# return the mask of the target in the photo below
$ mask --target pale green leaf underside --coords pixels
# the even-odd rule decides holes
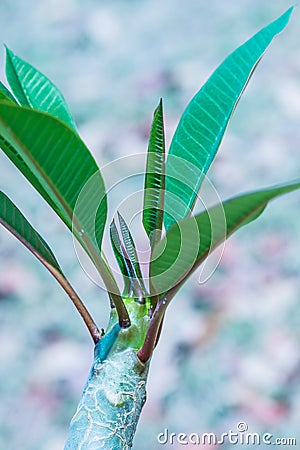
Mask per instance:
[[[153,121],[150,134],[147,159],[144,189],[143,222],[144,227],[152,246],[156,240],[151,233],[155,231],[161,232],[162,228],[163,214],[163,206],[165,182],[165,144],[162,100],[160,102],[154,113]]]
[[[151,281],[159,293],[165,292],[172,289],[177,285],[182,283],[199,265],[207,256],[209,251],[213,249],[242,226],[256,219],[263,211],[269,201],[276,197],[300,188],[300,181],[291,184],[278,186],[241,195],[209,209],[195,216],[188,217],[176,223],[170,228],[165,237],[154,249],[153,258],[150,268]]]
[[[76,127],[71,113],[63,96],[56,86],[43,74],[28,63],[20,58],[7,48],[6,49],[6,73],[7,79],[12,90],[18,100],[22,106],[26,106],[46,112],[58,118],[76,130]]]
[[[1,148],[62,219],[91,256],[92,249],[99,253],[106,219],[107,207],[104,183],[96,163],[85,145],[74,131],[58,119],[42,112],[0,102],[0,134]]]
[[[263,54],[275,36],[284,29],[288,22],[293,8],[289,8],[283,15],[260,31],[226,58],[191,101],[184,112],[172,140],[166,166],[166,183],[164,224],[167,230],[176,221],[181,220],[189,214],[192,208],[204,177],[208,170],[215,156],[220,144],[229,120],[238,101],[252,73]]]
[[[27,220],[20,211],[8,197],[4,193],[0,191],[0,223],[7,229],[20,241],[45,265],[48,265],[54,269],[62,273],[61,269],[53,253],[46,242]]]

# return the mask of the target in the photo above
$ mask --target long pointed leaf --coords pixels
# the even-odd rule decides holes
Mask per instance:
[[[6,228],[30,250],[44,265],[48,265],[55,269],[62,274],[62,271],[52,251],[44,240],[39,234],[31,225],[19,210],[13,203],[4,193],[0,191],[0,223]]]
[[[209,252],[231,235],[241,227],[254,220],[263,212],[269,201],[276,197],[300,188],[300,181],[290,184],[282,185],[245,194],[226,201],[222,204],[217,205],[193,217],[187,218],[174,224],[169,230],[163,240],[158,243],[154,250],[150,271],[151,280],[158,293],[177,290],[185,280],[204,260]]]
[[[113,250],[120,269],[123,276],[124,283],[124,287],[123,296],[130,296],[132,292],[132,284],[130,271],[128,265],[126,261],[126,257],[123,252],[123,248],[116,225],[114,219],[110,226],[110,238]]]
[[[8,157],[13,163],[28,180],[37,190],[53,209],[55,211],[60,215],[57,207],[52,199],[51,199],[46,191],[31,171],[15,148],[6,140],[1,136],[0,132],[0,147]]]
[[[137,297],[143,297],[147,294],[147,290],[144,284],[142,273],[140,267],[137,253],[133,238],[129,229],[122,215],[117,211],[120,227],[121,233],[124,244],[124,248],[123,253],[127,261],[129,268],[132,286],[134,292]]]
[[[150,136],[148,150],[144,189],[143,223],[146,233],[150,239],[151,247],[153,247],[156,241],[160,239],[161,235],[163,216],[164,191],[165,187],[165,140],[164,131],[163,112],[162,99],[154,112],[154,116]],[[154,232],[156,236],[153,235]]]
[[[65,223],[83,247],[94,263],[102,277],[113,304],[117,307],[121,325],[127,326],[129,319],[115,280],[105,260],[101,256],[101,247],[107,212],[107,201],[104,184],[100,171],[91,154],[76,132],[60,120],[43,112],[2,102],[0,102],[0,144],[2,149],[28,180],[38,191]]]
[[[140,267],[136,250],[134,242],[130,231],[124,219],[118,211],[118,217],[120,225],[121,232],[125,247],[125,249],[129,257],[129,258],[133,265],[136,274],[139,279],[142,280],[142,275]]]
[[[46,112],[60,119],[76,130],[75,124],[71,113],[63,96],[56,86],[43,74],[28,63],[14,54],[11,50],[6,47],[6,75],[10,86],[16,97],[22,106],[26,106]]]
[[[0,135],[3,150],[69,227],[86,250],[91,254],[91,245],[98,253],[101,245],[107,210],[104,184],[99,170],[89,151],[76,133],[61,121],[42,112],[0,102]],[[80,201],[78,207],[78,199],[80,195]]]
[[[145,302],[145,293],[146,291],[142,280],[137,276],[134,265],[130,259],[124,246],[121,240],[117,229],[114,220],[113,220],[110,227],[110,235],[113,249],[122,274],[124,281],[124,289],[123,296],[128,297],[134,296],[135,299],[143,303]]]
[[[22,244],[28,248],[39,261],[43,264],[59,283],[68,295],[76,308],[82,317],[95,343],[99,341],[101,336],[98,328],[85,306],[66,278],[61,269],[52,251],[48,245],[36,230],[32,226],[16,206],[4,193],[0,191],[0,223],[18,239]]]
[[[288,22],[293,8],[289,8],[283,15],[260,31],[226,58],[216,70],[201,89],[191,101],[184,112],[172,140],[166,166],[166,183],[164,224],[167,230],[176,221],[181,220],[189,214],[193,206],[202,182],[216,154],[231,116],[242,93],[245,88],[254,69],[274,37],[284,29]]]

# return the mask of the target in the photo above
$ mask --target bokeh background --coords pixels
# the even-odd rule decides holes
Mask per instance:
[[[294,193],[271,204],[260,220],[240,231],[228,241],[219,267],[207,283],[199,285],[197,274],[174,300],[168,312],[163,335],[153,359],[148,389],[148,398],[135,439],[135,449],[159,449],[157,434],[167,428],[172,432],[224,432],[235,429],[238,422],[245,421],[252,432],[271,432],[276,437],[296,437],[300,443],[300,257],[299,194]],[[2,0],[0,7],[0,40],[49,76],[63,92],[73,112],[81,134],[100,166],[122,156],[145,151],[152,113],[160,97],[164,98],[168,142],[184,108],[212,71],[229,52],[290,6],[290,1],[245,0],[241,2],[229,0],[203,2],[195,0],[107,0]],[[42,266],[5,231],[0,229],[0,448],[8,450],[58,450],[63,448],[69,422],[77,404],[92,361],[92,344],[86,329],[64,293]],[[288,28],[272,45],[254,75],[237,109],[214,165],[209,174],[221,197],[300,177],[300,13],[297,7]],[[77,260],[70,233],[4,156],[0,155],[0,187],[17,204],[50,244],[65,271],[101,326],[105,327],[108,316],[108,302],[105,293],[87,277]],[[137,180],[136,189],[141,189],[143,181]],[[0,62],[4,67],[4,50]]]

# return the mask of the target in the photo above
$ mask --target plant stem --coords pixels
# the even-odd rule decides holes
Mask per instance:
[[[84,235],[80,237],[83,238],[85,244],[85,248],[88,254],[95,265],[104,282],[106,288],[111,302],[111,306],[116,308],[121,328],[126,328],[130,326],[130,318],[127,310],[124,303],[115,279],[112,274],[107,263],[106,258],[102,251],[101,257],[89,239]]]
[[[84,304],[66,278],[59,266],[53,255],[54,261],[52,266],[51,259],[49,261],[43,257],[43,254],[38,251],[24,236],[23,233],[19,233],[14,227],[1,217],[0,219],[0,223],[18,239],[48,270],[63,288],[70,298],[76,308],[82,317],[90,333],[95,344],[101,339],[101,334],[96,324]],[[22,215],[20,211],[15,208],[13,213],[18,215],[19,218],[23,218],[23,228],[26,224],[31,227],[31,226]],[[36,240],[40,239],[43,242],[42,238],[30,227],[31,232],[36,234],[35,235]]]
[[[82,301],[74,289],[62,273],[58,271],[46,262],[42,261],[45,266],[55,278],[68,295],[77,310],[83,319],[86,325],[95,344],[100,341],[102,336],[100,331],[92,317]]]
[[[137,358],[136,351],[144,340],[147,324],[145,317],[146,306],[138,304],[132,300],[128,305],[132,321],[131,327],[127,329],[121,329],[117,321],[117,313],[113,312],[110,318],[110,324],[105,335],[95,346],[94,359],[93,365],[76,412],[71,422],[66,444],[64,450],[90,450],[95,449],[112,450],[126,450],[131,449],[134,435],[141,411],[146,399],[146,385],[150,360],[145,365]]]
[[[150,322],[145,339],[143,346],[137,351],[137,356],[141,362],[146,363],[150,359],[154,349],[158,341],[159,336],[162,322],[168,303],[164,296],[164,298],[158,302],[155,309]]]

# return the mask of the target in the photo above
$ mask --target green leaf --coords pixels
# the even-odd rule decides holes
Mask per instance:
[[[30,169],[26,164],[17,151],[10,143],[3,138],[0,132],[0,147],[13,163],[28,180],[37,190],[52,208],[55,211],[60,215],[59,210],[58,212],[56,207],[55,203],[43,187],[38,180],[33,174]]]
[[[54,84],[43,74],[31,65],[14,54],[11,50],[6,47],[6,73],[7,79],[12,90],[18,100],[22,106],[26,106],[46,112],[58,118],[76,130],[75,124],[64,97]]]
[[[286,193],[291,192],[300,188],[300,180],[291,184],[277,186],[241,195],[217,205],[193,217],[186,218],[174,224],[169,230],[163,240],[158,243],[154,249],[150,270],[151,281],[158,293],[177,290],[191,273],[204,261],[209,252],[240,228],[259,217],[270,200]]]
[[[82,317],[95,343],[99,341],[101,337],[99,330],[93,319],[87,310],[84,304],[66,278],[61,269],[52,251],[48,245],[36,230],[32,226],[14,204],[4,193],[0,191],[0,223],[18,239],[23,245],[29,249],[32,253],[48,270],[54,277],[68,295],[76,308]]]
[[[114,219],[110,226],[110,238],[113,250],[120,269],[123,276],[124,283],[124,287],[123,296],[130,296],[132,292],[132,287],[131,274],[128,265],[127,259],[124,253],[124,249],[122,245],[116,225]]]
[[[28,180],[39,192],[72,231],[89,255],[95,259],[95,253],[99,255],[105,223],[107,210],[105,188],[99,169],[89,151],[76,133],[61,121],[45,113],[2,102],[0,102],[0,139],[2,149]]]
[[[9,90],[6,87],[1,81],[0,83],[0,101],[6,100],[7,101],[11,102],[16,103],[16,101]]]
[[[121,240],[114,220],[113,220],[110,227],[110,236],[113,249],[116,258],[123,276],[124,282],[124,289],[123,296],[127,297],[131,297],[133,296],[137,299],[144,302],[144,298],[146,294],[146,290],[141,276],[142,275],[138,276],[136,270],[140,270],[138,262],[133,262],[129,255],[127,251],[129,247],[128,243],[126,248],[123,244]],[[126,227],[126,231],[130,236],[131,241],[132,237],[128,228],[122,216],[118,213],[120,224],[120,226]],[[134,245],[133,242],[130,242],[130,246]],[[135,253],[135,249],[133,246],[134,251]]]
[[[256,66],[274,37],[284,29],[288,22],[293,8],[289,8],[283,15],[260,31],[226,58],[191,101],[184,112],[172,140],[166,166],[166,182],[164,226],[167,230],[174,222],[182,219],[188,215],[192,209],[202,182],[214,158],[219,147],[229,120]]]
[[[0,223],[8,230],[32,252],[46,267],[55,269],[62,274],[62,271],[53,253],[48,245],[35,229],[31,225],[16,206],[14,204],[4,193],[0,191]]]
[[[165,140],[164,131],[163,112],[162,99],[154,112],[154,116],[150,136],[148,150],[144,189],[143,223],[146,232],[150,240],[151,246],[152,248],[156,241],[160,239],[161,235],[163,218],[164,188],[165,190]]]
[[[140,267],[136,250],[134,242],[130,231],[124,219],[118,211],[118,217],[120,225],[121,232],[125,247],[126,252],[134,268],[136,275],[139,279],[142,279],[142,275]]]

